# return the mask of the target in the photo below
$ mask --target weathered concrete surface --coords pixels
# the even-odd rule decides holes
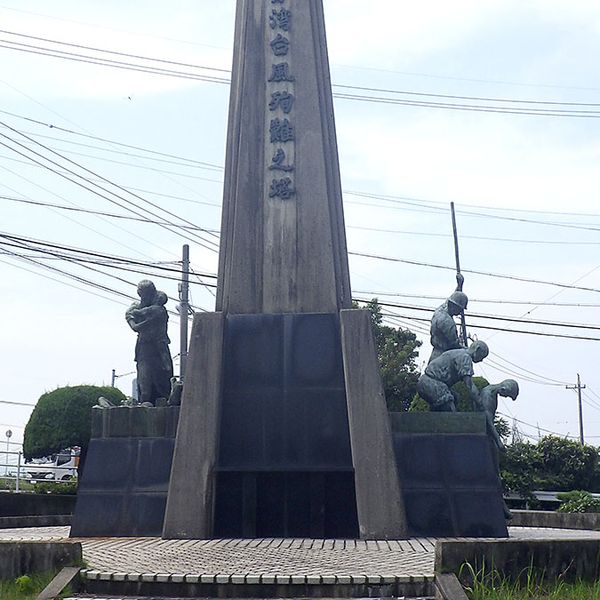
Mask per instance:
[[[352,306],[332,97],[326,45],[322,0],[293,1],[290,31],[270,27],[270,19],[274,6],[269,2],[238,0],[227,147],[216,310],[232,313],[334,312]],[[273,142],[270,135],[272,120],[288,121],[293,129],[293,139]],[[270,197],[272,181],[289,176],[295,193],[289,198]],[[270,108],[273,93],[291,94],[295,100],[287,113],[280,107]],[[284,81],[270,81],[274,64],[288,64],[289,78]],[[286,53],[275,55],[270,44],[278,34],[290,42]],[[287,172],[271,169],[274,153],[284,151]]]
[[[486,419],[484,413],[476,412],[471,413],[429,412],[390,412],[393,433],[406,433],[417,434],[421,433],[434,434],[486,434]]]
[[[566,581],[584,580],[595,581],[600,577],[600,539],[578,539],[512,540],[437,540],[435,552],[435,573],[455,573],[465,583],[470,583],[470,569],[460,569],[466,562],[477,572],[484,568],[487,573],[494,570],[513,580],[526,576],[530,566],[542,578],[552,580],[558,577]]]
[[[172,466],[163,532],[164,538],[191,539],[210,538],[212,534],[215,485],[214,467],[217,459],[221,394],[223,342],[225,321],[223,313],[205,313],[195,315],[191,335],[187,370]]]
[[[72,520],[72,515],[36,515],[32,516],[22,516],[0,517],[0,529],[29,527],[43,527],[66,526],[70,525]]]
[[[40,494],[0,492],[0,517],[32,516],[63,515],[68,515],[73,513],[75,507],[76,499],[75,495]]]
[[[10,580],[25,574],[31,574],[51,572],[69,566],[75,566],[80,564],[82,559],[82,547],[80,543],[74,542],[51,542],[25,541],[21,542],[5,541],[0,541],[0,579]]]
[[[68,585],[72,583],[77,576],[81,568],[77,567],[64,567],[42,591],[38,596],[36,600],[55,600],[59,595]]]
[[[511,526],[520,527],[537,527],[567,529],[588,530],[600,530],[600,513],[561,513],[550,511],[511,510],[513,517],[510,523]]]
[[[468,600],[468,598],[456,575],[452,573],[453,574],[442,574],[436,575],[435,581],[436,595],[436,600]]]
[[[132,437],[136,438],[147,437],[175,437],[178,421],[179,407],[166,407],[119,406],[111,408],[92,408],[92,438],[103,438]]]
[[[340,313],[342,348],[352,455],[355,472],[355,484],[360,537],[370,539],[394,539],[407,537],[406,519],[394,453],[390,424],[382,386],[377,355],[369,310],[342,310]]]

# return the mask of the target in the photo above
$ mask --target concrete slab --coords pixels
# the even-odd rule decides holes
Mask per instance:
[[[248,593],[250,586],[262,586],[261,591],[286,582],[303,581],[303,595],[320,587],[321,593],[330,592],[335,586],[347,597],[361,593],[368,595],[368,585],[384,593],[383,585],[394,591],[413,590],[410,596],[427,595],[433,584],[435,539],[425,538],[407,540],[400,543],[394,540],[369,543],[363,540],[304,540],[258,539],[249,544],[227,540],[166,540],[156,538],[97,538],[81,540],[84,561],[90,566],[82,575],[92,586],[122,586],[131,591],[120,596],[141,596],[142,586],[197,586],[198,597],[213,597],[226,586]],[[576,540],[600,540],[600,531],[567,530],[530,528],[510,528],[511,540]],[[63,540],[69,536],[69,527],[0,530],[0,540]],[[169,581],[162,584],[157,581],[160,573],[161,580],[169,575]],[[229,582],[219,587],[216,579]],[[118,597],[117,589],[111,589],[111,593]],[[104,582],[100,578],[109,576],[110,581]],[[472,540],[480,544],[486,540]],[[126,581],[120,581],[125,573]]]

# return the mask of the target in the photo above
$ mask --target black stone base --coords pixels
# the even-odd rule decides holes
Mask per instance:
[[[358,537],[358,521],[341,346],[339,314],[258,314],[254,315],[227,315],[225,328],[222,400],[218,458],[217,462],[214,531],[215,537]]]
[[[486,432],[485,416],[480,413],[393,413],[392,418],[394,446],[403,493],[410,535],[432,537],[508,537],[504,514],[501,485],[497,471],[494,445]]]
[[[179,411],[179,407],[146,408],[142,407],[116,407],[105,409],[93,409],[92,436],[83,473],[79,486],[71,531],[71,537],[122,536],[161,536]]]

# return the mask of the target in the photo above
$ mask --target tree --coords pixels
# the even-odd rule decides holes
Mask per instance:
[[[531,497],[531,492],[535,490],[566,491],[577,490],[588,490],[592,491],[596,489],[598,473],[600,469],[600,453],[595,447],[582,445],[574,441],[554,436],[546,436],[537,444],[519,441],[507,446],[507,452],[501,456],[501,476],[506,490],[518,493],[524,497]]]
[[[501,454],[500,459],[500,472],[503,485],[505,491],[517,493],[524,498],[530,501],[534,499],[532,492],[540,487],[540,483],[539,474],[541,470],[541,457],[537,446],[528,442],[519,441],[506,446],[506,452]]]
[[[420,374],[416,364],[418,349],[421,345],[415,334],[406,329],[387,326],[382,324],[381,308],[376,298],[367,303],[366,308],[370,311],[377,349],[385,396],[388,410],[393,411],[407,411],[412,400],[416,393],[416,385]]]
[[[540,474],[541,484],[541,489],[561,491],[580,490],[590,490],[593,486],[599,459],[598,451],[594,447],[581,444],[575,441],[550,435],[543,437],[537,446],[541,461],[542,470]]]
[[[84,461],[91,434],[91,411],[101,395],[117,406],[126,400],[125,396],[118,388],[103,386],[80,385],[82,386],[63,387],[44,394],[40,397],[25,428],[23,448],[24,456],[26,460],[48,456],[70,447],[81,446],[81,454],[80,467]]]

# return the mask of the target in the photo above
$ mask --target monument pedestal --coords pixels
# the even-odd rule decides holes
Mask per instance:
[[[314,537],[318,538],[403,537],[405,530],[401,496],[394,463],[388,417],[379,379],[368,312],[350,310],[339,313],[304,314],[198,315],[195,319],[189,361],[191,384],[184,392],[163,537]],[[206,342],[222,347],[220,390],[202,397],[197,391],[208,370],[202,362],[215,355]],[[200,443],[200,452],[194,448],[198,431],[206,432],[205,422],[216,423],[216,433]],[[202,453],[205,467],[189,478],[190,455],[200,460]],[[219,331],[207,335],[209,322],[221,324]],[[185,505],[194,505],[198,511],[180,510]]]
[[[491,439],[486,432],[486,421],[484,413],[454,413],[425,412],[421,413],[391,413],[395,453],[404,499],[409,533],[414,536],[435,537],[509,537],[504,514],[501,484],[496,465],[495,448]]]
[[[130,407],[96,408],[92,409],[92,435],[82,478],[79,483],[76,506],[70,536],[75,537],[118,536],[124,537],[155,536],[161,535],[179,413],[179,407]]]

